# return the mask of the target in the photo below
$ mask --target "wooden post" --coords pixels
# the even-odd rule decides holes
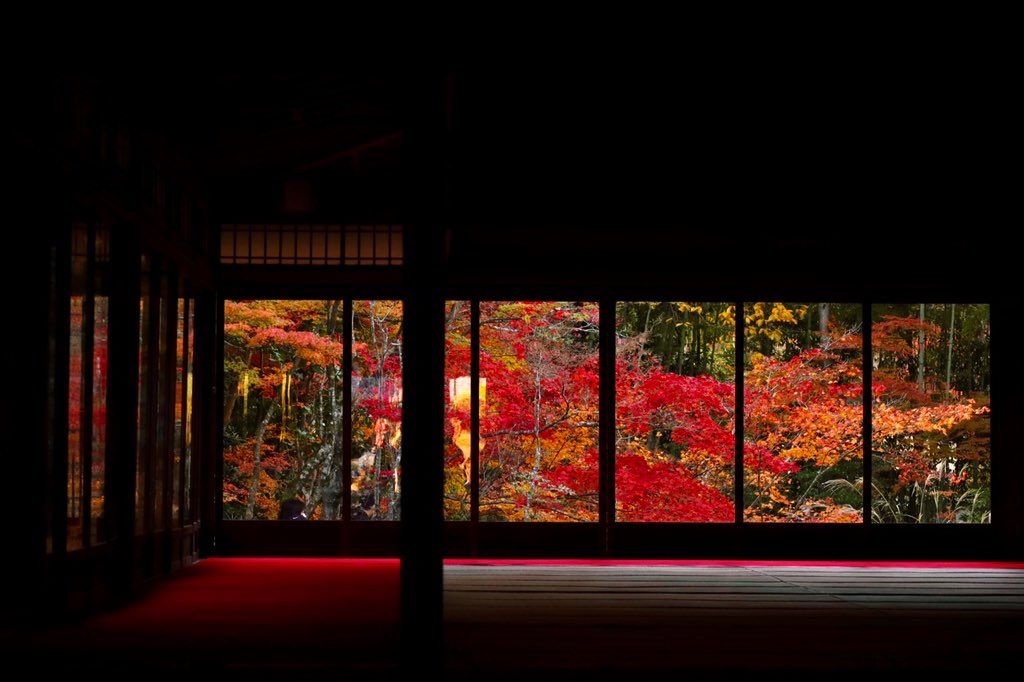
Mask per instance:
[[[401,622],[400,659],[403,670],[422,676],[427,671],[440,671],[443,663],[443,570],[442,553],[443,511],[443,464],[444,296],[442,287],[444,230],[443,138],[446,99],[441,76],[428,73],[416,75],[409,89],[411,118],[405,143],[403,166],[406,172],[405,269],[403,282],[405,314],[404,375],[403,482],[401,496]]]

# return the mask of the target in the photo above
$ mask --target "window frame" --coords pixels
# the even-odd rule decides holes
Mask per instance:
[[[214,544],[219,553],[240,554],[259,552],[290,554],[366,554],[378,556],[392,556],[398,551],[400,520],[353,520],[351,488],[352,474],[352,314],[354,301],[379,300],[402,301],[404,318],[409,301],[398,284],[352,285],[339,281],[336,285],[325,284],[318,278],[316,284],[301,285],[245,280],[233,281],[219,291],[215,299],[216,316],[213,359],[215,363],[214,456],[214,500],[211,523],[214,529]],[[224,519],[223,485],[224,479],[224,402],[222,393],[224,382],[224,301],[253,300],[333,300],[342,300],[344,345],[343,368],[343,415],[342,518],[304,523],[266,519]],[[405,414],[403,409],[403,433],[405,429]],[[407,351],[403,340],[403,355]]]
[[[865,486],[862,522],[854,524],[805,523],[756,523],[743,521],[743,457],[736,458],[734,490],[736,519],[730,523],[696,522],[625,522],[614,520],[615,393],[614,388],[615,307],[619,301],[720,301],[741,306],[763,299],[841,302],[861,305],[863,320],[869,320],[872,303],[987,303],[994,335],[998,336],[998,304],[991,296],[937,292],[826,290],[813,286],[728,288],[647,286],[631,287],[572,285],[473,285],[462,283],[442,287],[438,293],[441,309],[448,301],[467,301],[471,306],[472,459],[471,514],[470,519],[442,521],[446,556],[624,556],[815,557],[824,559],[862,555],[973,557],[979,546],[994,547],[1008,520],[999,511],[999,473],[993,473],[991,495],[994,518],[989,524],[884,524],[871,522],[871,486]],[[480,522],[479,513],[479,302],[493,300],[590,300],[600,305],[600,366],[599,425],[600,471],[599,511],[598,522]],[[217,535],[228,542],[217,545],[229,554],[254,552],[372,555],[393,555],[399,548],[399,522],[378,521],[371,524],[320,521],[321,529],[299,531],[275,521],[223,521],[221,509],[221,477],[215,482]],[[224,299],[279,298],[399,299],[409,305],[399,278],[357,283],[342,277],[300,284],[275,277],[260,281],[254,278],[235,278],[218,295],[217,373],[223,370],[222,316]],[[736,414],[742,415],[744,334],[743,314],[736,314]],[[862,336],[862,376],[864,396],[872,395],[871,324],[865,324]],[[871,400],[863,400],[864,480],[871,476],[870,436]],[[991,459],[993,472],[1001,470],[998,460],[998,415],[993,417]],[[993,376],[991,394],[997,410],[1003,402]],[[743,449],[743,418],[737,419],[737,450]],[[218,401],[216,435],[220,447],[222,401]],[[996,365],[994,348],[989,349],[992,365]],[[222,452],[218,449],[218,468],[222,465]],[[435,399],[444,402],[440,389]],[[443,338],[437,341],[443,355]]]

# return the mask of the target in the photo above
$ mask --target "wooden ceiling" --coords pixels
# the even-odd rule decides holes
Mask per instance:
[[[114,109],[165,130],[172,143],[193,160],[211,195],[215,219],[226,222],[401,220],[410,178],[406,145],[410,125],[433,130],[442,141],[425,165],[454,234],[453,252],[472,260],[485,253],[512,269],[534,261],[541,270],[587,260],[589,253],[644,264],[678,259],[678,252],[742,253],[750,266],[776,258],[810,268],[827,251],[849,267],[863,267],[874,248],[892,254],[918,250],[920,267],[954,247],[962,257],[983,258],[989,245],[980,237],[997,219],[990,196],[1001,180],[982,159],[988,133],[978,124],[977,100],[950,99],[949,86],[982,97],[962,74],[919,76],[911,82],[879,65],[861,70],[804,60],[789,66],[748,64],[713,73],[698,62],[659,65],[576,63],[557,68],[494,69],[478,67],[400,72],[330,71],[193,71],[142,77],[119,73],[99,78]],[[312,202],[305,215],[281,216],[285,185],[306,182]],[[940,228],[953,233],[945,240],[922,238]]]

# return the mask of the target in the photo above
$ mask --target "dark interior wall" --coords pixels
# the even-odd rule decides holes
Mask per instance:
[[[56,612],[88,610],[130,597],[159,577],[188,564],[197,557],[198,523],[181,515],[172,516],[173,427],[176,384],[174,376],[177,299],[201,300],[213,291],[206,239],[209,235],[202,181],[189,152],[166,122],[126,104],[125,82],[92,75],[35,78],[22,73],[14,133],[14,161],[18,168],[12,232],[24,247],[17,267],[8,269],[11,298],[24,336],[23,358],[12,362],[27,389],[9,409],[21,427],[14,475],[25,501],[24,519],[14,523],[20,579],[10,583],[12,601],[33,618],[44,618]],[[92,469],[87,459],[97,452],[89,434],[97,419],[90,380],[99,378],[91,353],[94,300],[101,295],[109,300],[105,363],[105,437],[102,497],[83,492],[81,515],[82,541],[67,542],[72,533],[66,520],[69,403],[69,297],[84,299],[82,365],[82,479],[87,492]],[[165,344],[170,377],[159,385],[139,384],[140,328],[140,259],[144,253],[154,270],[152,297],[169,296]],[[139,390],[165,392],[165,438],[137,459]],[[165,489],[136,490],[136,462],[152,470],[160,460],[166,468]],[[70,273],[75,252],[88,262],[86,285],[72,285]],[[72,224],[92,235],[87,255],[72,244]],[[155,349],[159,325],[143,331]],[[48,393],[53,395],[52,414],[47,422]],[[200,344],[211,323],[195,336]],[[197,364],[196,380],[205,376]],[[202,450],[193,448],[197,464]]]

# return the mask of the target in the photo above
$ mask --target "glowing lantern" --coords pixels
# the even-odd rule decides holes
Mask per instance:
[[[457,417],[453,417],[449,420],[453,427],[453,442],[463,454],[463,467],[466,485],[471,485],[471,432],[463,427],[461,420]],[[471,398],[472,377],[464,376],[449,380],[449,395],[450,403],[453,407],[468,408]],[[486,403],[486,378],[479,378],[479,402],[481,407]],[[479,451],[483,450],[485,440],[479,439]]]

